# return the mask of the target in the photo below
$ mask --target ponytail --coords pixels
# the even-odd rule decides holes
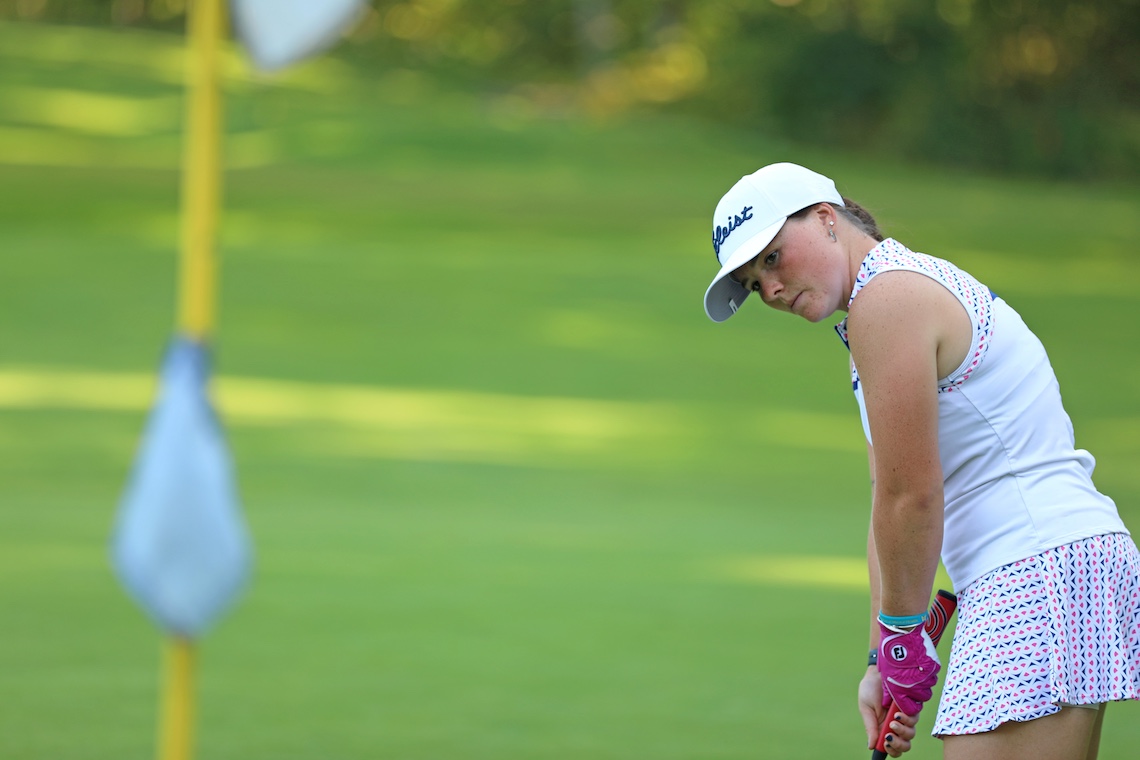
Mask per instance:
[[[881,242],[885,238],[872,215],[856,202],[844,197],[844,206],[835,208],[837,212],[841,214],[868,235],[877,241]]]
[[[885,237],[878,227],[877,223],[871,214],[856,202],[844,197],[843,201],[844,205],[829,204],[835,211],[858,229],[879,242],[883,241]],[[788,218],[800,219],[804,217],[819,204],[814,204],[792,214]]]

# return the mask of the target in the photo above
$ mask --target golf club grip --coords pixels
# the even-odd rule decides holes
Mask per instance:
[[[934,645],[937,646],[957,605],[957,598],[953,593],[943,590],[939,590],[931,606],[927,620],[924,626]],[[886,750],[885,741],[893,715],[898,711],[897,705],[892,701],[883,724],[880,730],[879,737],[871,756],[873,760],[885,760],[888,756]]]

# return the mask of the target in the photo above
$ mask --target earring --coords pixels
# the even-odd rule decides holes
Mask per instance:
[[[829,234],[831,239],[833,242],[837,242],[837,238],[834,230],[829,230]]]

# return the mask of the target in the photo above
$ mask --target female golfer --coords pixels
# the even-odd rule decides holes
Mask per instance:
[[[892,697],[902,711],[891,716],[889,754],[896,758],[911,747],[919,710],[930,697],[941,665],[922,625],[940,555],[958,594],[958,620],[933,733],[943,739],[947,760],[982,758],[1079,760],[1096,758],[1106,702],[1140,698],[1140,556],[1112,501],[1097,491],[1091,480],[1094,458],[1077,448],[1046,351],[1015,310],[972,276],[943,259],[911,251],[880,233],[870,214],[838,193],[832,180],[794,164],[780,162],[741,178],[720,201],[714,214],[712,243],[721,267],[704,296],[707,315],[717,323],[732,317],[752,291],[767,305],[817,323],[842,310],[848,314],[835,328],[850,354],[851,379],[869,448],[873,503],[868,549],[872,604],[872,663],[859,687],[859,707],[872,745]]]

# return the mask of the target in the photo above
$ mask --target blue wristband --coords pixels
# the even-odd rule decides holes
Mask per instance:
[[[929,614],[925,612],[919,615],[903,616],[889,616],[880,611],[878,615],[879,622],[891,628],[911,628],[923,625],[926,621]]]

